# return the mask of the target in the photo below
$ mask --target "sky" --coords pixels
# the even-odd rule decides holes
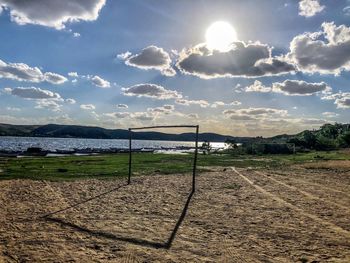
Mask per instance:
[[[50,123],[88,125],[114,129],[152,125],[199,124],[201,132],[213,132],[236,136],[271,136],[285,133],[292,134],[307,129],[315,129],[326,123],[349,123],[350,103],[350,0],[232,0],[228,1],[194,0],[163,1],[159,0],[27,0],[0,0],[0,123],[21,124],[46,124]]]

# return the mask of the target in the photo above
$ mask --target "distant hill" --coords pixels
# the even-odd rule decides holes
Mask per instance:
[[[71,125],[48,124],[46,125],[22,125],[0,124],[0,136],[11,136],[34,137],[47,137],[70,138],[83,138],[106,139],[129,139],[128,130],[120,129],[106,129],[98,127]],[[148,140],[163,140],[186,141],[193,141],[195,137],[195,133],[190,133],[172,134],[153,131],[138,131],[133,134],[133,139]],[[228,139],[244,142],[251,140],[249,137],[235,137],[227,135],[222,135],[214,133],[199,133],[199,141],[222,142]]]

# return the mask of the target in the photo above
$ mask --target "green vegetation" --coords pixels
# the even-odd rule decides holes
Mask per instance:
[[[23,178],[39,180],[70,180],[82,178],[100,178],[102,179],[127,176],[128,172],[128,154],[110,154],[108,155],[80,156],[56,157],[35,157],[13,158],[0,158],[0,179],[8,179]],[[258,156],[248,155],[217,154],[201,155],[198,156],[198,173],[205,171],[211,166],[216,166],[227,167],[231,166],[240,167],[283,167],[294,164],[309,162],[317,162],[325,160],[350,160],[350,152],[341,151],[321,152],[314,151],[314,152],[291,154],[293,155],[275,154]],[[187,155],[154,154],[150,153],[134,153],[132,161],[133,175],[174,174],[191,173],[192,169],[193,155]]]
[[[245,142],[239,146],[235,140],[229,139],[225,142],[230,145],[228,152],[234,155],[247,154],[255,154],[259,155],[274,154],[291,154],[297,152],[307,152],[312,150],[325,151],[337,150],[350,147],[350,124],[344,124],[336,123],[334,124],[325,124],[319,128],[321,129],[311,131],[307,130],[295,135],[280,135],[269,138],[264,138],[260,137],[252,138],[249,142]]]

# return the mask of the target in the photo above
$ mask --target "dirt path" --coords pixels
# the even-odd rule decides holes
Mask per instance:
[[[326,195],[315,186],[304,185],[300,190],[299,185],[288,179],[293,175],[273,177],[276,181],[249,170],[227,170],[219,169],[198,175],[197,191],[189,199],[191,175],[177,175],[138,177],[128,187],[122,180],[83,180],[71,182],[50,182],[23,180],[0,181],[0,204],[4,209],[0,209],[0,262],[148,262],[313,262],[350,262],[350,240],[349,231],[350,219],[346,210],[339,211],[341,206],[331,207],[330,203],[335,195]],[[348,197],[337,192],[337,203],[344,206],[350,201]],[[57,210],[61,211],[46,218],[41,217]],[[339,180],[332,185],[338,190]],[[317,209],[309,208],[311,201]],[[306,180],[321,182],[318,178]],[[166,249],[173,236],[171,247]],[[341,177],[337,175],[333,180],[337,180]],[[322,211],[333,215],[323,215]],[[345,215],[337,219],[338,214]],[[317,177],[317,173],[309,176]]]

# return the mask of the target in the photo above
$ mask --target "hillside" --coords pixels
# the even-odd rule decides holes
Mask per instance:
[[[51,124],[39,126],[37,125],[20,125],[0,124],[0,136],[13,136],[34,137],[38,137],[81,138],[110,139],[128,139],[129,137],[128,130],[120,129],[106,129],[98,127],[84,126]],[[154,131],[138,131],[133,134],[133,139],[148,140],[164,140],[187,141],[193,141],[195,137],[194,133],[171,134]],[[226,135],[222,135],[214,133],[199,133],[199,141],[223,142],[227,139],[232,139],[242,141],[249,141],[250,138],[246,137],[235,137]]]

